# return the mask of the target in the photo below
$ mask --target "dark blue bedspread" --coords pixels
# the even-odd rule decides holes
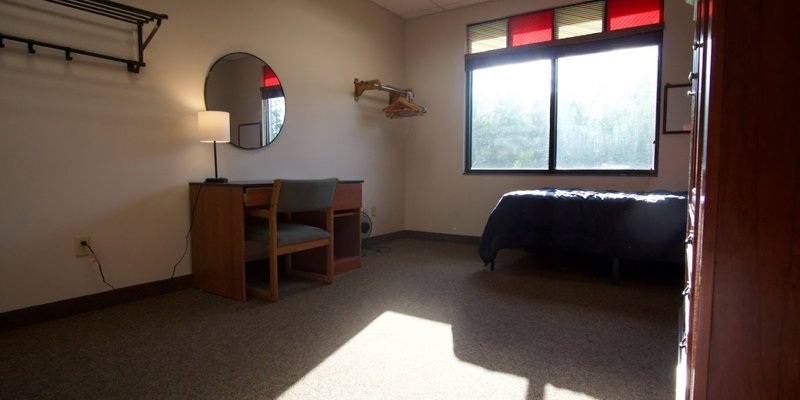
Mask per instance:
[[[516,191],[505,194],[490,215],[481,238],[479,255],[486,264],[492,263],[498,250],[506,248],[547,248],[616,257],[623,259],[679,262],[683,260],[687,212],[687,201],[686,192],[665,192],[629,193],[610,191],[599,192],[582,190],[541,189],[537,190]]]

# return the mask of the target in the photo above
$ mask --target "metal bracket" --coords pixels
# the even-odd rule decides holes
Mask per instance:
[[[376,90],[385,91],[390,93],[390,103],[394,102],[401,96],[409,101],[413,101],[413,92],[409,89],[401,89],[390,85],[382,84],[380,80],[376,80],[360,81],[357,77],[354,80],[354,100],[357,101],[364,91],[371,90]]]
[[[43,0],[43,1],[82,11],[120,21],[136,25],[137,41],[137,59],[128,59],[52,43],[0,33],[0,48],[5,47],[4,40],[9,40],[27,44],[28,53],[36,54],[35,46],[45,47],[63,51],[65,55],[65,60],[69,61],[73,60],[72,54],[78,54],[126,64],[127,70],[134,73],[138,73],[141,67],[145,67],[144,56],[144,51],[161,25],[162,20],[168,19],[167,14],[159,14],[107,0]],[[154,27],[143,41],[143,26],[150,22],[155,22]]]
[[[400,117],[420,116],[425,114],[427,111],[425,107],[413,103],[413,92],[409,89],[402,89],[389,85],[383,84],[378,80],[360,81],[357,77],[354,80],[354,100],[358,101],[363,92],[369,90],[377,90],[389,92],[389,106],[382,108],[387,118],[392,119]]]

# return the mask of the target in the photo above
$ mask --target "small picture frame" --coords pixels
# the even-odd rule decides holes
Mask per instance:
[[[671,84],[667,83],[664,87],[663,126],[661,131],[665,134],[669,134],[690,133],[692,126],[691,110],[692,106],[691,96],[687,93],[691,88],[691,83],[681,84]]]
[[[238,125],[237,140],[237,145],[242,148],[249,149],[255,149],[263,147],[265,145],[260,122],[255,122],[253,123],[244,123]]]

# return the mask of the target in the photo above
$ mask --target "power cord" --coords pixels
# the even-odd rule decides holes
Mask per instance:
[[[177,262],[173,265],[171,279],[174,279],[177,267],[187,254],[189,245],[189,239],[194,221],[196,206],[197,201],[202,190],[205,185],[201,184],[195,196],[191,209],[190,225],[188,231],[185,236],[185,247],[183,253]],[[79,243],[91,252],[90,261],[97,265],[99,273],[100,273],[103,283],[115,291],[117,288],[107,282],[100,262],[90,244],[85,239]]]
[[[185,247],[183,253],[177,262],[173,265],[172,272],[170,279],[174,279],[177,267],[185,257],[188,251],[189,245],[189,236],[190,236],[195,218],[196,205],[200,194],[205,184],[201,183],[199,188],[191,205],[190,216],[190,224],[187,232],[185,236]]]
[[[80,242],[81,245],[89,249],[91,254],[90,259],[93,263],[97,265],[100,274],[102,279],[103,283],[115,291],[117,289],[112,285],[107,282],[105,277],[103,271],[101,264],[95,253],[95,252],[91,246],[86,240]]]

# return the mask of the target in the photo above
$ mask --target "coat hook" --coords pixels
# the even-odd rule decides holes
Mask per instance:
[[[72,61],[73,59],[73,57],[71,55],[71,50],[65,50],[65,59],[68,61]]]
[[[33,43],[29,42],[28,43],[28,53],[33,54],[37,53],[36,52],[34,49],[34,47]]]

